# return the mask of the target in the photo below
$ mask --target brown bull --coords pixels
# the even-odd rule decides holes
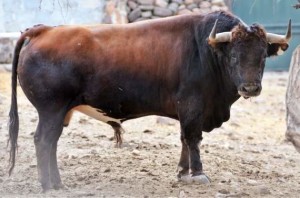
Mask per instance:
[[[22,34],[17,43],[13,62],[12,81],[12,95],[9,132],[11,147],[11,172],[14,167],[18,133],[18,119],[16,89],[17,77],[24,92],[39,114],[39,120],[34,139],[36,150],[39,179],[44,191],[52,188],[59,189],[62,185],[56,158],[57,142],[63,130],[63,125],[67,125],[73,110],[78,110],[113,126],[118,133],[120,129],[120,124],[124,121],[148,115],[159,115],[179,120],[181,125],[181,133],[182,149],[179,165],[181,169],[178,174],[179,180],[194,180],[204,184],[209,181],[203,171],[198,144],[202,139],[202,131],[208,132],[217,127],[230,118],[230,106],[241,96],[246,98],[259,95],[261,91],[261,81],[265,64],[265,58],[286,50],[291,36],[290,26],[285,36],[268,33],[260,26],[256,24],[249,26],[242,22],[238,17],[226,12],[216,12],[206,15],[185,15],[125,25],[67,26],[50,27],[42,25],[31,28]]]

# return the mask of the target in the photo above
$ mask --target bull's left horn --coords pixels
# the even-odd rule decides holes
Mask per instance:
[[[267,33],[266,38],[267,36],[267,41],[270,43],[288,43],[291,38],[291,20],[290,18],[287,30],[286,35],[282,35],[270,33]]]
[[[209,44],[212,44],[222,42],[230,42],[232,37],[231,32],[228,32],[216,33],[216,28],[218,20],[218,18],[215,22],[215,23],[209,36]]]

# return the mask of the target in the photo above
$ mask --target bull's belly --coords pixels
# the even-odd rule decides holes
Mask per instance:
[[[71,119],[73,112],[74,111],[78,111],[97,120],[101,121],[106,123],[113,122],[121,124],[121,119],[118,119],[107,116],[105,112],[104,112],[100,109],[94,108],[88,105],[80,105],[76,107],[69,111],[65,118],[64,123],[65,126],[68,125]]]

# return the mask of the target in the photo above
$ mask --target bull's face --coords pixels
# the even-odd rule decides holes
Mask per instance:
[[[266,58],[273,55],[278,55],[280,51],[285,51],[288,46],[288,41],[291,36],[290,29],[290,25],[286,36],[284,36],[266,33],[264,29],[258,25],[246,26],[243,24],[236,26],[231,32],[227,32],[216,34],[216,28],[217,20],[209,38],[209,44],[215,47],[220,44],[226,42],[226,46],[223,50],[223,54],[225,57],[227,64],[226,68],[231,78],[237,89],[239,94],[245,98],[247,98],[259,95],[262,89],[261,84]]]
[[[239,94],[246,98],[259,95],[261,91],[261,84],[262,76],[265,64],[265,58],[268,56],[267,51],[268,44],[267,46],[266,36],[265,32],[258,26],[252,26],[247,28],[241,25],[240,25],[234,29],[232,33],[232,39],[228,47],[229,49],[227,56],[229,61],[229,67],[227,67],[231,76],[231,78],[236,86]]]

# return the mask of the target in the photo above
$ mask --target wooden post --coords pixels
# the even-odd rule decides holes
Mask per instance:
[[[114,24],[123,24],[128,23],[126,6],[127,4],[127,0],[109,0],[111,1],[107,1],[106,6],[106,10],[107,16],[105,17],[110,18],[105,20],[107,20],[111,23]]]
[[[300,151],[300,46],[298,46],[293,53],[290,66],[288,84],[286,96],[286,121],[287,127],[286,136],[287,140],[291,141],[296,148],[299,153]]]

